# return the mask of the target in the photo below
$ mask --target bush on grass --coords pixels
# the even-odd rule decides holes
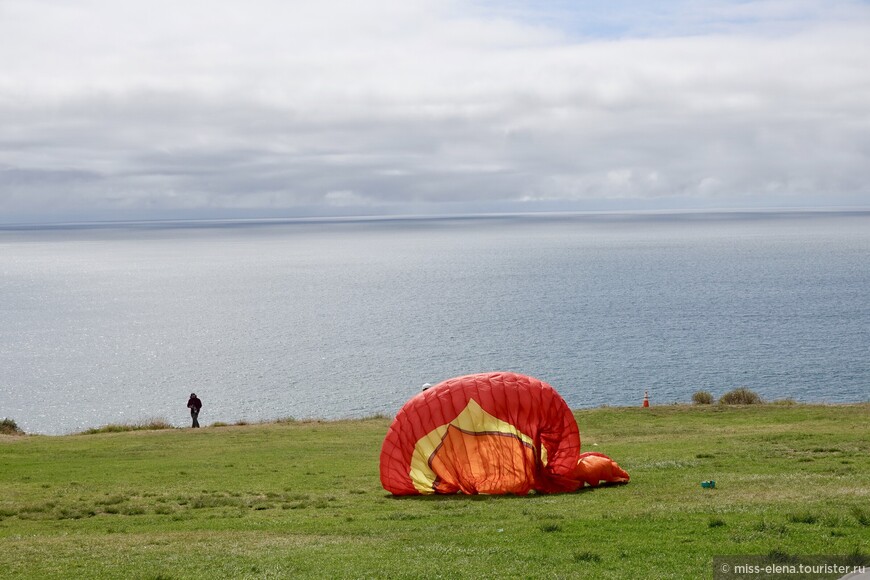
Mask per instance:
[[[695,404],[701,404],[708,405],[714,403],[713,395],[706,391],[696,391],[692,396],[692,402]]]
[[[782,406],[793,406],[797,404],[797,402],[792,398],[786,398],[784,399],[780,399],[772,401],[772,404]]]
[[[19,428],[14,420],[9,418],[5,418],[0,421],[0,434],[7,435],[24,435],[24,431]]]
[[[156,418],[143,421],[133,424],[110,424],[95,428],[88,429],[80,433],[88,435],[92,434],[109,433],[146,430],[156,430],[171,429],[175,427],[163,419]]]
[[[744,387],[741,387],[728,392],[719,398],[719,404],[732,405],[742,405],[759,404],[763,403],[761,397],[756,393]]]

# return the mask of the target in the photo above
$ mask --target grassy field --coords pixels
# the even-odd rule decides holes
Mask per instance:
[[[711,578],[714,554],[865,554],[870,550],[870,404],[844,406],[774,405],[599,409],[577,412],[584,449],[608,453],[632,474],[631,484],[562,495],[517,497],[471,496],[392,498],[380,488],[377,457],[389,420],[310,422],[64,436],[0,436],[0,576],[7,578],[290,578]],[[716,489],[702,489],[700,481],[715,479]]]

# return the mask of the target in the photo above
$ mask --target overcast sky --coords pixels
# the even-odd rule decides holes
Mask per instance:
[[[624,209],[870,206],[870,3],[853,0],[687,1],[551,0],[236,0],[0,0],[0,223],[124,219]]]

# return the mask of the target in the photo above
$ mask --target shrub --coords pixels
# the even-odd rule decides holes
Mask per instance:
[[[760,396],[756,393],[744,387],[741,387],[728,392],[719,398],[719,404],[734,405],[740,405],[759,404],[763,402]]]
[[[0,434],[9,435],[23,435],[24,433],[17,425],[13,419],[5,418],[0,421]]]
[[[787,398],[785,399],[781,399],[775,400],[771,403],[775,405],[786,406],[792,406],[797,404],[797,402],[792,398]]]
[[[114,433],[121,432],[145,430],[157,430],[170,429],[175,428],[164,419],[156,418],[143,421],[133,424],[109,424],[101,427],[88,429],[80,434],[87,434]]]
[[[714,400],[712,394],[706,391],[696,391],[692,396],[692,402],[695,404],[702,404],[706,405],[708,404],[712,404]]]

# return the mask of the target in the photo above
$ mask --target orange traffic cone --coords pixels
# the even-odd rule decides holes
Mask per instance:
[[[645,391],[642,407],[646,408],[651,406],[650,405],[648,391]]]

